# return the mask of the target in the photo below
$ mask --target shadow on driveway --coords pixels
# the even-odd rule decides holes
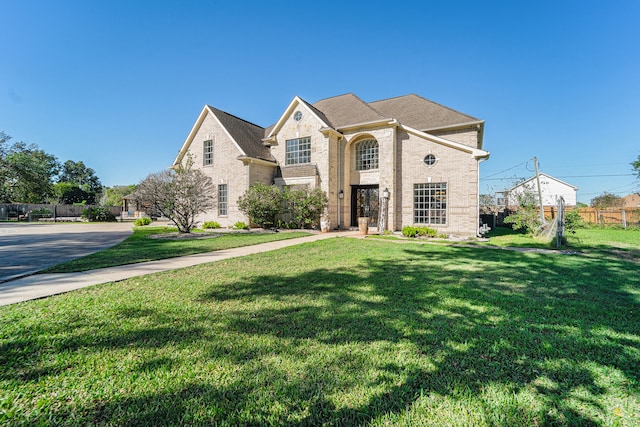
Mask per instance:
[[[112,246],[120,242],[133,233],[132,223],[100,223],[46,224],[22,223],[0,223],[0,282],[31,274],[54,265],[84,256]]]

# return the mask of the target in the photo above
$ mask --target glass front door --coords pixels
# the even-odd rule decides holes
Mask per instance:
[[[358,226],[358,217],[369,217],[369,227],[377,227],[379,214],[379,185],[353,185],[351,193],[351,226]]]

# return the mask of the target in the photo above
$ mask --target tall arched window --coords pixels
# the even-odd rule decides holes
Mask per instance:
[[[374,139],[367,139],[357,142],[355,148],[356,156],[356,170],[363,170],[378,169],[378,142]]]

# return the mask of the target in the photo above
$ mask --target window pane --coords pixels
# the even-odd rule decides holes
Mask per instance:
[[[212,140],[208,140],[203,142],[203,165],[211,165],[213,162],[213,142]]]
[[[311,146],[310,137],[305,137],[303,138],[299,138],[286,141],[286,145],[285,164],[289,165],[296,164],[309,163],[311,160],[310,154],[311,150]]]
[[[222,184],[218,185],[218,215],[227,215],[227,202],[228,198],[227,193],[227,184]]]
[[[447,209],[446,198],[447,194],[446,183],[428,183],[426,184],[414,184],[414,223],[427,224],[446,224]]]
[[[374,139],[367,139],[357,143],[355,148],[356,154],[356,170],[363,170],[378,169],[378,142]]]

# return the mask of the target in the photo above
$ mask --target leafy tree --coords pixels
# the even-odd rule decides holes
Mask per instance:
[[[173,222],[181,233],[189,233],[196,225],[196,216],[216,207],[215,187],[211,179],[198,169],[193,169],[193,161],[189,158],[184,165],[180,165],[174,170],[166,170],[150,174],[138,185],[136,193],[138,200],[156,210]]]
[[[53,186],[53,179],[58,173],[60,165],[56,157],[45,152],[33,144],[28,145],[22,142],[18,142],[9,147],[3,160],[3,171],[2,193],[8,201],[17,202],[38,203],[47,202],[54,195]]]
[[[602,209],[605,208],[616,207],[620,207],[623,205],[623,201],[622,197],[606,192],[603,193],[603,194],[596,197],[591,200],[591,206]]]
[[[516,195],[518,203],[518,210],[514,213],[512,213],[504,219],[504,223],[511,224],[514,230],[519,230],[521,229],[528,234],[535,234],[541,225],[535,194],[530,191],[525,191]]]
[[[6,162],[6,157],[8,153],[9,147],[9,142],[11,137],[4,132],[0,130],[0,202],[4,202],[9,201],[8,186],[7,180],[9,175],[9,171],[8,166]]]
[[[286,187],[284,192],[285,212],[291,215],[291,220],[295,223],[298,228],[308,228],[314,224],[318,223],[324,209],[328,203],[328,199],[326,195],[319,187],[309,191],[308,185],[303,187]]]
[[[62,165],[62,169],[58,181],[60,183],[72,183],[82,191],[74,191],[65,198],[72,198],[77,197],[84,192],[87,203],[92,204],[96,202],[102,190],[102,186],[93,169],[86,166],[82,161],[76,162],[68,160]]]
[[[95,201],[95,196],[85,191],[76,184],[68,182],[59,182],[54,185],[54,191],[58,204],[76,204],[83,203],[93,204]]]
[[[633,167],[634,172],[640,180],[640,156],[639,154],[637,160],[631,163],[632,169]]]
[[[238,200],[238,206],[241,212],[248,216],[252,222],[264,228],[269,228],[275,226],[276,222],[276,217],[282,212],[283,193],[278,186],[257,183],[250,186],[242,196]]]
[[[104,206],[121,206],[123,198],[128,195],[133,193],[137,190],[135,185],[119,185],[111,187],[105,187],[103,190],[101,199],[100,204]]]

